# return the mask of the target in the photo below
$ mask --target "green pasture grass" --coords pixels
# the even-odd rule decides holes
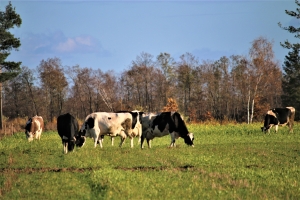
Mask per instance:
[[[40,141],[27,142],[24,133],[18,133],[0,140],[0,199],[139,199],[276,199],[300,199],[300,124],[296,123],[293,133],[288,133],[288,127],[280,127],[278,134],[273,131],[269,134],[262,133],[260,129],[261,124],[228,124],[224,125],[194,124],[188,125],[189,130],[195,134],[195,148],[185,145],[183,139],[179,138],[176,142],[176,148],[168,148],[170,141],[170,137],[155,138],[152,142],[152,149],[148,148],[146,143],[143,151],[137,143],[137,137],[134,141],[134,148],[130,148],[130,141],[126,140],[122,148],[118,148],[119,138],[115,138],[115,145],[111,146],[110,137],[105,137],[103,149],[98,146],[94,148],[92,139],[88,138],[84,147],[76,149],[64,156],[60,138],[56,132],[47,132],[43,133]]]

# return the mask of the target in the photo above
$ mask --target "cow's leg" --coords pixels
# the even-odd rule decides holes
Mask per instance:
[[[175,147],[175,133],[173,132],[171,133],[170,134],[171,138],[171,142],[170,147]]]
[[[102,135],[101,134],[100,139],[103,145],[104,139],[104,135]]]
[[[145,135],[143,132],[140,139],[140,143],[142,150],[144,148],[143,143],[144,143]]]
[[[94,137],[93,140],[94,138],[94,146],[96,149],[97,145],[97,138]],[[100,143],[100,142],[99,141],[99,143]]]
[[[289,121],[288,123],[289,127],[289,132],[292,133],[293,133],[293,122]]]
[[[119,147],[122,147],[123,143],[124,144],[126,137],[122,137],[121,135],[120,139],[121,137],[121,143],[120,141]]]
[[[68,153],[68,142],[63,142],[63,153],[66,154]]]
[[[100,148],[103,148],[103,139],[100,139],[99,142]]]
[[[151,148],[151,143],[152,139],[148,139],[147,137],[147,140],[148,148]]]
[[[122,147],[123,143],[124,144],[126,137],[127,137],[125,132],[123,131],[121,131],[120,135],[121,141],[119,145],[119,147]]]
[[[111,145],[114,146],[114,137],[111,136]]]
[[[131,148],[133,148],[133,144],[134,140],[133,142],[133,137],[130,138],[131,142]]]
[[[42,131],[42,129],[38,130],[36,134],[38,135],[36,135],[38,140],[40,140],[41,135]]]
[[[154,135],[152,130],[150,129],[149,129],[145,132],[145,136],[144,137],[146,138],[148,146],[148,148],[151,148],[151,143],[154,138]]]
[[[98,140],[100,148],[102,148],[103,147],[104,135],[99,135],[98,138]]]
[[[94,146],[96,149],[97,145],[98,140],[99,142],[99,144],[102,149],[102,143],[100,133],[100,129],[95,130],[97,129],[91,129],[89,130],[90,132],[91,137],[93,137],[94,141]]]
[[[63,135],[62,139],[63,149],[63,153],[66,154],[67,154],[68,150],[68,140],[69,138],[64,135]]]
[[[278,131],[278,125],[275,125],[275,133],[279,132]]]
[[[140,144],[141,140],[141,136],[139,136],[138,140],[138,144]]]

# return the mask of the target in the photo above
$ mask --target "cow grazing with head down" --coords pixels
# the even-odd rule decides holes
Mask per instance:
[[[67,114],[60,115],[57,119],[57,129],[58,133],[62,140],[63,148],[63,153],[67,154],[69,150],[70,151],[73,151],[75,146],[82,147],[85,143],[85,137],[81,137],[80,133],[79,132],[79,127],[77,119],[70,114],[71,113],[65,113]]]
[[[132,134],[132,130],[133,130],[138,121],[138,112],[124,112],[118,113],[100,112],[96,112],[87,116],[80,130],[85,137],[90,137],[94,139],[94,146],[96,147],[98,142],[102,149],[103,136],[106,135],[113,137],[120,136],[121,140],[120,147],[122,146],[127,136]]]
[[[44,128],[44,122],[42,117],[40,116],[35,116],[31,118],[30,117],[26,124],[25,129],[26,139],[27,137],[28,141],[32,141],[34,138],[40,140],[41,135]]]
[[[175,145],[175,139],[177,139],[180,137],[184,139],[184,141],[187,145],[194,146],[193,142],[194,138],[194,137],[193,133],[189,133],[187,127],[180,114],[176,112],[162,112],[162,113],[158,115],[152,114],[147,115],[142,118],[143,132],[141,139],[141,148],[143,148],[143,143],[145,138],[146,139],[148,144],[148,147],[151,148],[151,141],[156,137],[161,137],[170,134],[171,138],[171,142],[170,147],[176,146]]]
[[[275,126],[275,132],[279,131],[278,130],[278,126],[284,126],[288,124],[290,133],[291,132],[293,132],[293,125],[295,114],[295,108],[293,107],[288,107],[284,108],[275,108],[268,110],[265,116],[264,125],[265,126],[261,127],[262,131],[266,131],[270,132],[270,129],[273,127],[271,126]]]

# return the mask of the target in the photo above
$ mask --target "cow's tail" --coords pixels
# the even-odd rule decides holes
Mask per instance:
[[[291,110],[290,118],[289,121],[290,119],[289,123],[290,131],[293,131],[293,127],[295,115],[295,108],[293,107],[289,107],[290,111]]]
[[[289,108],[291,109],[291,116],[290,117],[292,121],[294,121],[295,115],[295,108],[291,107],[293,108]]]

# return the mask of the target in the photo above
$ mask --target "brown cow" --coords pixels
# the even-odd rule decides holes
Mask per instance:
[[[25,129],[26,138],[27,138],[29,142],[33,140],[34,138],[40,140],[41,135],[44,128],[44,124],[43,119],[41,116],[35,116],[31,118],[30,117],[26,124]]]

